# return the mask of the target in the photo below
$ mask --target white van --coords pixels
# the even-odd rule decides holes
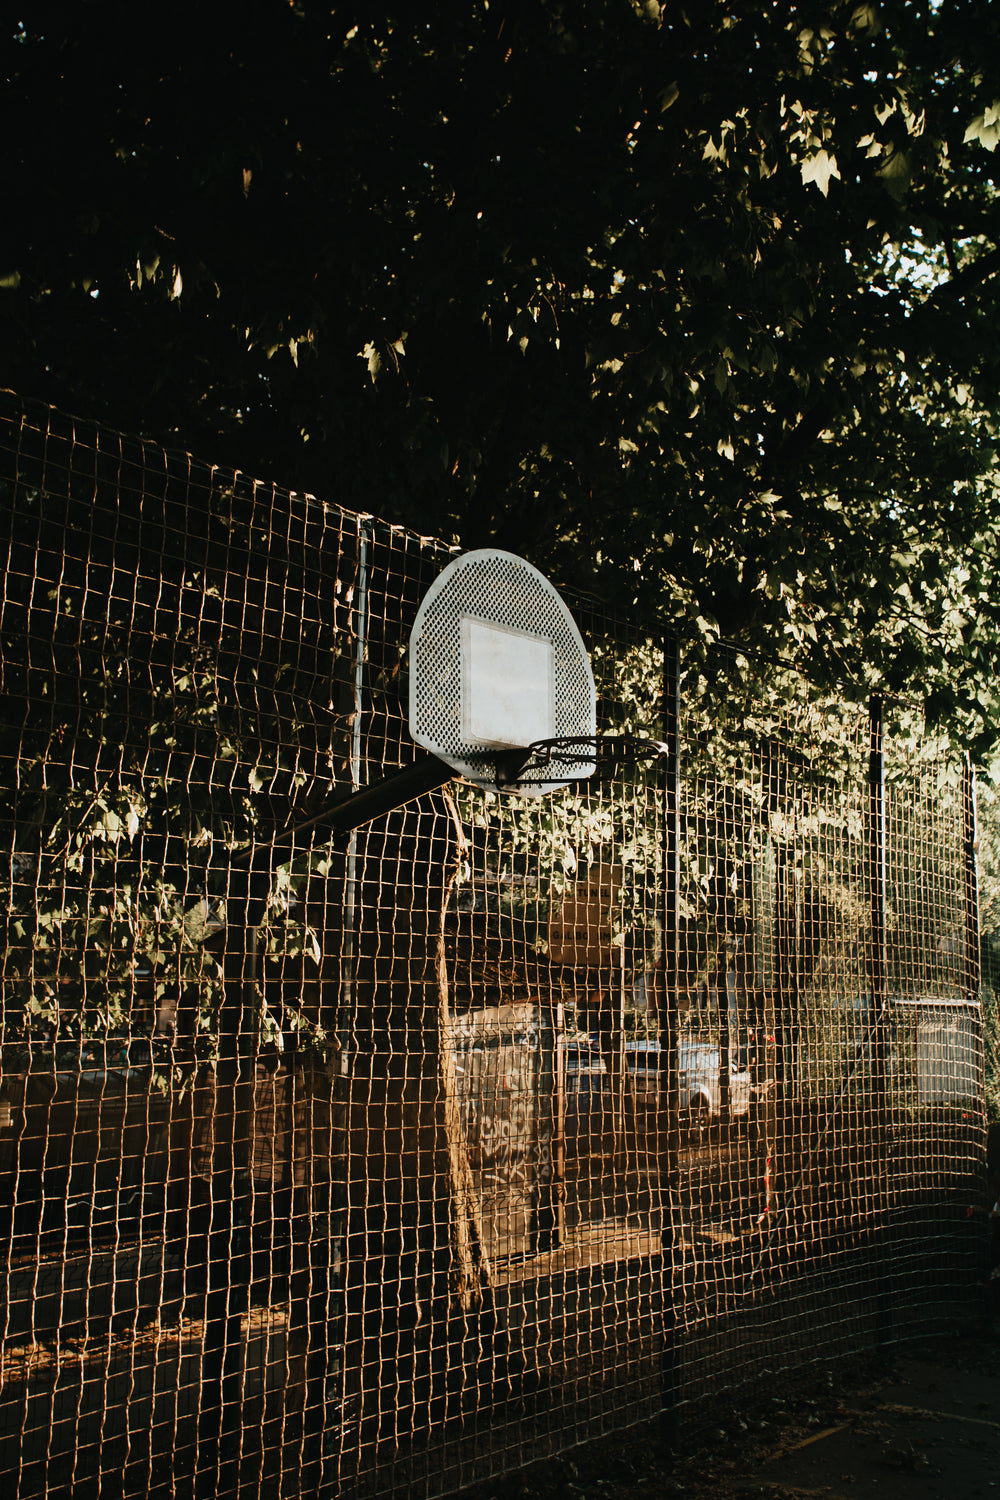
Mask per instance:
[[[719,1045],[705,1040],[686,1036],[678,1041],[678,1066],[680,1107],[689,1118],[692,1128],[700,1132],[720,1115]],[[627,1063],[639,1095],[658,1092],[661,1060],[660,1044],[656,1041],[626,1042],[625,1048]],[[749,1110],[751,1094],[751,1073],[740,1058],[734,1055],[730,1062],[730,1107],[734,1116],[745,1116]]]

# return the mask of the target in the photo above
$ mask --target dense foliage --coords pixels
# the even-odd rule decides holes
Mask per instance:
[[[937,716],[989,741],[991,710],[984,700],[998,628],[991,468],[1000,366],[994,288],[1000,253],[994,185],[1000,129],[1000,15],[983,0],[656,5],[607,0],[401,5],[272,3],[175,6],[150,44],[119,0],[72,7],[39,0],[5,37],[4,225],[0,235],[0,379],[24,392],[428,531],[509,546],[563,576],[589,576],[709,642],[718,634],[793,657],[818,684],[917,689]]]

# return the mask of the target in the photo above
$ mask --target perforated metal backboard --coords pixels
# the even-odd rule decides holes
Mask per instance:
[[[550,582],[526,560],[505,551],[481,548],[458,556],[434,581],[419,607],[410,640],[409,728],[414,741],[465,777],[487,788],[498,789],[496,752],[525,748],[543,739],[595,736],[597,699],[586,647],[569,611]],[[593,757],[553,760],[539,780],[529,774],[505,789],[533,795],[592,774]]]

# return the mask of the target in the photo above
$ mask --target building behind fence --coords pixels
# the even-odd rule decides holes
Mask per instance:
[[[723,691],[678,670],[675,649],[587,599],[566,595],[593,657],[602,730],[650,733],[669,747],[660,762],[611,767],[560,795],[522,802],[453,782],[348,835],[302,824],[414,756],[404,723],[408,633],[423,592],[452,555],[442,544],[5,396],[0,407],[0,483],[5,571],[2,623],[2,869],[7,888],[0,1113],[0,1488],[20,1500],[51,1493],[439,1494],[660,1413],[676,1432],[818,1363],[973,1320],[983,1301],[985,1116],[971,777],[915,736],[902,709],[776,702],[741,657],[726,658]]]

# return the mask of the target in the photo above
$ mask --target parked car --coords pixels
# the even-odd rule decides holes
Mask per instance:
[[[564,1042],[564,1117],[565,1143],[568,1163],[584,1164],[602,1159],[613,1146],[613,1130],[614,1118],[611,1079],[598,1047],[582,1039]]]
[[[574,1040],[564,1043],[565,1083],[567,1098],[581,1094],[600,1093],[603,1086],[597,1081],[607,1076],[606,1065],[597,1046],[587,1042]]]
[[[678,1085],[681,1109],[694,1133],[701,1135],[721,1113],[720,1052],[718,1044],[696,1037],[681,1037],[678,1043]],[[657,1094],[659,1089],[662,1053],[658,1041],[626,1042],[626,1059],[639,1099]],[[749,1110],[751,1094],[751,1074],[745,1058],[735,1053],[730,1060],[729,1103],[734,1116],[745,1116]]]
[[[721,1114],[721,1094],[719,1072],[720,1046],[702,1038],[682,1037],[678,1044],[679,1095],[682,1118],[693,1134],[700,1138]],[[583,1119],[596,1123],[610,1108],[610,1083],[605,1062],[596,1046],[574,1040],[565,1046],[565,1088],[568,1127],[578,1130]],[[654,1108],[659,1095],[662,1055],[658,1040],[626,1042],[625,1047],[626,1064],[634,1082],[639,1110]],[[746,1116],[750,1110],[751,1076],[745,1053],[734,1053],[730,1062],[729,1108],[734,1116]]]

